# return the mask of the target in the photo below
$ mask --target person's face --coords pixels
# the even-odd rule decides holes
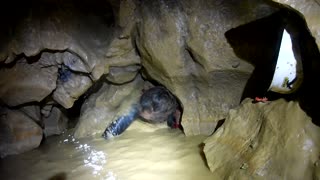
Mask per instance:
[[[139,115],[141,116],[139,117],[141,117],[145,120],[151,120],[152,118],[152,113],[148,110],[144,110],[142,111],[141,111]]]

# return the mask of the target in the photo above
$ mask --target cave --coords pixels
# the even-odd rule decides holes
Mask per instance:
[[[308,179],[315,180],[320,179],[320,121],[318,84],[320,80],[320,0],[246,0],[242,1],[204,0],[77,0],[28,0],[7,2],[1,9],[0,14],[2,25],[0,32],[0,172],[2,179],[106,179],[110,180],[121,179],[191,179]],[[174,100],[174,110],[168,115],[174,115],[175,127],[166,123],[152,123],[143,120],[142,116],[132,116],[124,132],[109,139],[101,137],[108,126],[131,113],[132,107],[136,107],[144,93],[154,87],[164,88]]]

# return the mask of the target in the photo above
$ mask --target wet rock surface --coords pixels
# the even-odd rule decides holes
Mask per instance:
[[[320,173],[316,165],[319,160],[320,150],[319,137],[320,139],[320,128],[314,125],[304,111],[302,111],[298,103],[292,101],[288,102],[283,99],[271,102],[253,104],[251,99],[246,99],[237,109],[230,110],[229,114],[224,123],[212,136],[205,140],[205,145],[204,150],[209,167],[212,172],[220,174],[225,179],[232,179],[236,178],[251,179],[313,179],[314,175]]]
[[[80,116],[79,121],[75,129],[74,137],[78,138],[102,134],[105,129],[110,123],[114,121],[121,116],[126,115],[131,109],[134,104],[138,103],[141,94],[144,86],[144,82],[139,75],[133,81],[124,85],[111,85],[103,82],[102,87],[95,93],[90,95],[90,96],[84,103],[82,107]]]

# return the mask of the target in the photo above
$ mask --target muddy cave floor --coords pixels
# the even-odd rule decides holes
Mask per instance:
[[[166,128],[166,125],[150,125],[136,120],[123,135],[110,140],[105,140],[99,134],[94,137],[79,139],[75,139],[72,134],[73,129],[67,131],[60,136],[49,137],[39,148],[19,155],[12,155],[0,160],[0,171],[1,177],[7,180],[17,180],[22,179],[26,180],[61,179],[70,179],[85,180],[89,179],[110,180],[152,179],[153,180],[200,179],[204,180],[211,179],[219,179],[216,175],[210,172],[206,164],[204,156],[202,152],[202,143],[206,136],[199,136],[187,137],[179,130]]]

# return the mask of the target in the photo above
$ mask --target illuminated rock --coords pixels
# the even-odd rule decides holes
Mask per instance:
[[[271,102],[253,104],[251,99],[246,99],[238,108],[231,110],[223,125],[210,137],[206,140],[204,150],[208,165],[213,173],[218,173],[224,179],[300,179],[313,179],[313,174],[319,174],[318,164],[320,152],[320,128],[314,125],[309,117],[301,109],[298,103],[293,101],[287,102],[283,99]]]

